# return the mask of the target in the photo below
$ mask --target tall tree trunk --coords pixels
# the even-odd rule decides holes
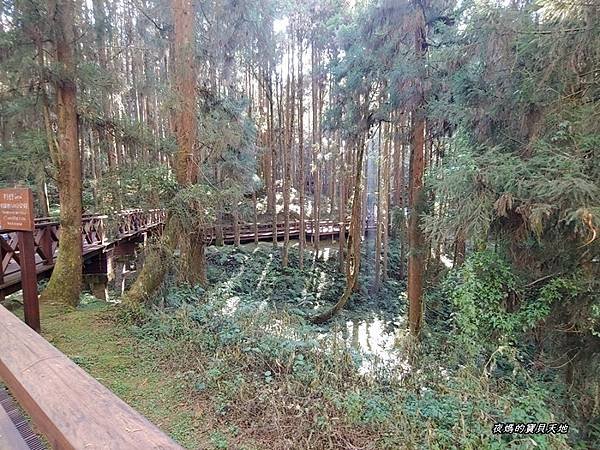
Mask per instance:
[[[216,218],[217,222],[214,227],[215,233],[215,245],[220,247],[224,245],[224,241],[225,237],[224,232],[224,214],[220,207],[218,213],[217,211]],[[215,178],[218,186],[222,186],[221,166],[217,165],[214,170],[215,174]]]
[[[416,337],[420,332],[423,320],[423,268],[425,253],[424,237],[420,225],[420,216],[423,210],[423,184],[425,141],[425,117],[423,93],[421,81],[418,77],[415,81],[418,98],[418,103],[413,113],[412,124],[412,143],[410,163],[410,180],[409,199],[410,211],[408,235],[409,239],[408,281],[409,323],[409,332]],[[416,23],[414,39],[415,53],[420,61],[424,62],[426,45],[424,12],[421,0],[415,0],[415,15]]]
[[[285,219],[284,237],[283,266],[287,268],[288,262],[289,240],[290,214],[290,193],[292,182],[292,153],[294,141],[295,107],[295,97],[296,93],[295,82],[294,62],[295,58],[295,44],[293,27],[290,27],[290,34],[291,44],[288,48],[288,64],[286,89],[287,95],[285,114],[287,119],[286,130],[286,138],[285,142],[283,167],[284,171],[284,221]]]
[[[391,199],[390,190],[390,169],[391,165],[390,150],[391,145],[390,138],[390,128],[386,123],[385,127],[386,133],[384,133],[384,150],[383,189],[384,194],[382,207],[384,219],[383,221],[382,240],[382,281],[386,281],[388,278],[388,261],[389,239],[390,213],[390,203]]]
[[[275,195],[273,187],[274,186],[272,178],[272,167],[273,163],[272,158],[273,156],[271,148],[273,144],[272,141],[272,133],[271,110],[270,106],[271,102],[270,84],[270,80],[266,73],[266,69],[262,69],[262,75],[263,83],[258,85],[261,89],[259,96],[261,100],[261,115],[266,118],[266,130],[263,134],[263,145],[265,146],[263,175],[267,193],[267,214],[272,215],[275,208]]]
[[[60,203],[60,224],[61,228],[60,249],[50,281],[42,294],[42,299],[62,302],[75,306],[79,303],[79,299],[82,281],[82,196],[81,157],[78,145],[76,99],[74,40],[74,4],[72,0],[55,0],[50,5],[50,15],[53,19],[54,41],[57,64],[61,71],[55,87],[56,91],[56,103],[58,122],[58,146],[53,146],[52,158],[57,168],[57,181]]]
[[[401,150],[401,140],[400,131],[402,122],[401,121],[404,115],[402,113],[394,116],[395,119],[393,127],[394,131],[393,133],[394,153],[394,163],[393,174],[394,172],[393,205],[398,208],[402,202],[403,188],[404,183],[403,158],[402,160],[403,153]]]
[[[183,187],[191,185],[197,181],[199,170],[196,152],[197,130],[196,105],[196,75],[194,41],[194,12],[192,0],[170,0],[174,22],[173,40],[174,56],[173,66],[174,86],[176,97],[176,109],[173,123],[178,147],[175,156],[175,173],[178,184]],[[201,224],[196,224],[188,229],[181,229],[180,224],[176,224],[172,217],[168,217],[162,239],[162,245],[147,255],[145,263],[136,280],[124,299],[130,303],[139,303],[148,299],[161,284],[168,268],[168,263],[177,245],[181,253],[181,278],[188,283],[207,285],[204,235],[200,228]]]
[[[311,75],[312,83],[311,87],[312,105],[312,155],[313,177],[313,206],[312,210],[313,218],[313,242],[315,259],[319,258],[320,230],[320,197],[321,187],[319,160],[320,149],[319,122],[319,84],[317,79],[318,73],[318,51],[313,39],[311,47]]]
[[[338,131],[338,144],[340,159],[340,175],[338,183],[339,195],[339,202],[338,215],[339,227],[338,252],[339,268],[340,272],[344,272],[344,259],[345,237],[346,206],[345,201],[345,161],[343,152],[341,139]]]
[[[183,186],[190,185],[196,182],[198,175],[198,162],[195,157],[195,149],[197,138],[196,97],[196,70],[194,46],[194,12],[192,0],[171,0],[174,21],[175,77],[175,89],[177,97],[175,132],[178,147],[177,151],[175,172],[178,183]]]
[[[374,272],[373,289],[376,293],[379,290],[381,277],[381,256],[383,217],[382,211],[383,197],[382,186],[383,182],[382,178],[383,174],[382,128],[383,122],[380,122],[378,132],[378,155],[377,178],[377,204],[376,227],[376,234],[374,252]]]
[[[39,202],[40,206],[40,210],[42,217],[48,217],[50,213],[49,212],[49,201],[47,188],[46,175],[43,169],[36,177],[37,186]]]
[[[405,254],[407,229],[405,211],[405,201],[406,197],[405,192],[405,150],[406,146],[399,136],[400,128],[404,122],[405,113],[400,116],[400,121],[396,126],[396,134],[394,146],[395,160],[397,163],[398,177],[396,181],[397,197],[397,202],[396,206],[398,209],[395,219],[399,222],[393,225],[396,232],[395,237],[398,239],[400,248],[400,258],[398,270],[398,277],[400,280],[404,279],[405,273]],[[396,158],[396,153],[398,154]]]
[[[238,248],[240,247],[241,243],[240,229],[239,218],[239,214],[238,205],[235,205],[234,208],[232,215],[233,222],[234,240],[234,246]]]
[[[273,203],[272,204],[271,216],[272,226],[272,244],[273,248],[277,248],[278,237],[277,234],[278,230],[277,223],[277,201],[276,188],[277,166],[277,159],[274,124],[274,103],[272,77],[272,69],[269,65],[268,81],[269,103],[269,135],[271,159],[271,165],[270,169],[271,173],[271,194]]]
[[[425,252],[424,238],[420,226],[419,216],[422,210],[422,183],[424,168],[424,133],[425,123],[422,110],[416,113],[413,119],[413,132],[410,165],[410,177],[409,200],[410,207],[408,231],[409,248],[408,269],[409,326],[411,334],[418,335],[422,325],[422,318],[423,306],[422,301],[423,279],[423,271]]]
[[[257,199],[256,190],[254,190],[252,194],[253,206],[253,213],[254,231],[254,242],[257,246],[259,242],[258,229],[258,218]]]
[[[461,230],[456,234],[454,246],[453,269],[459,267],[464,263],[466,250],[466,245],[463,231]]]
[[[305,215],[305,187],[306,183],[305,170],[304,139],[304,129],[303,124],[304,112],[303,99],[304,95],[303,76],[303,49],[304,41],[303,36],[299,31],[298,36],[298,142],[299,164],[300,179],[299,184],[300,231],[299,232],[299,265],[301,269],[304,267],[304,251],[306,244]]]
[[[178,146],[175,163],[175,173],[178,183],[182,186],[189,186],[197,182],[199,170],[199,163],[196,153],[197,136],[196,95],[196,78],[197,70],[195,62],[195,13],[192,0],[171,0],[174,23],[175,68],[174,66],[175,88],[177,99],[177,116],[175,124],[175,133]],[[180,234],[179,244],[181,252],[182,272],[183,279],[192,284],[197,283],[206,284],[206,264],[204,258],[204,238],[200,229],[200,224],[195,224],[188,230],[178,230]]]

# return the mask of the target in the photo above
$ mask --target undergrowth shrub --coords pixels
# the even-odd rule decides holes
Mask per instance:
[[[310,312],[335,294],[340,279],[335,262],[319,261],[301,271],[280,270],[279,255],[259,247],[251,252],[226,248],[211,251],[208,256],[212,266],[211,285],[207,290],[186,285],[169,288],[158,297],[154,305],[139,309],[122,307],[121,319],[137,338],[156,350],[162,363],[186,386],[189,398],[202,404],[204,427],[213,430],[209,440],[214,448],[266,448],[270,449],[355,447],[369,449],[426,448],[569,448],[564,437],[556,435],[534,436],[520,443],[518,435],[500,437],[491,433],[493,422],[554,420],[547,385],[526,375],[516,353],[506,350],[500,351],[476,364],[464,365],[460,347],[454,347],[448,332],[432,330],[419,347],[411,346],[393,325],[379,332],[397,334],[396,358],[406,358],[405,364],[385,366],[391,362],[374,361],[374,369],[366,373],[359,370],[368,355],[351,345],[348,337],[337,338],[338,328],[349,317],[369,318],[376,310],[367,307],[384,301],[398,303],[390,311],[401,312],[399,286],[392,280],[381,288],[385,294],[373,299],[360,295],[344,317],[327,326],[314,326],[305,319]],[[479,320],[471,311],[478,308],[477,295],[485,293],[489,301],[502,302],[500,293],[505,286],[516,287],[516,282],[499,262],[487,271],[483,261],[469,263],[466,280],[471,285],[461,291],[464,322],[480,320],[490,328],[495,323],[491,315]],[[477,272],[484,275],[482,283],[467,277]],[[479,332],[475,328],[464,327],[461,332]],[[390,319],[390,312],[384,310],[384,316]],[[518,325],[503,326],[505,331]],[[496,316],[502,317],[499,307]]]

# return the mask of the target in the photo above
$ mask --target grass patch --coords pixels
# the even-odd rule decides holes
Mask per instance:
[[[115,307],[102,302],[82,302],[80,307],[74,309],[55,304],[45,303],[41,305],[42,333],[45,338],[118,396],[183,445],[190,448],[196,448],[198,423],[200,419],[196,412],[197,405],[186,400],[186,385],[158,363],[157,356],[153,349],[133,337],[129,329],[115,318]]]

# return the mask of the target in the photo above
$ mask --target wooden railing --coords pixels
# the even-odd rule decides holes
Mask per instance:
[[[82,220],[82,242],[84,253],[108,244],[163,224],[167,213],[159,209],[143,211],[138,209],[120,212],[112,216],[104,215],[83,215]],[[53,218],[44,217],[35,220],[34,243],[36,258],[36,265],[38,273],[50,270],[53,265],[60,239],[60,223]],[[8,281],[17,282],[20,266],[18,239],[16,232],[0,232],[0,286]],[[273,237],[274,232],[272,222],[258,223],[240,223],[237,230],[242,241],[265,240]],[[215,243],[219,235],[223,236],[225,243],[234,242],[236,230],[232,223],[219,226],[208,226],[203,229],[208,244]],[[336,234],[343,228],[346,232],[349,228],[349,220],[342,222],[331,220],[320,221],[320,231],[321,235]],[[293,220],[289,222],[289,232],[292,239],[300,234],[300,221]],[[314,220],[305,220],[305,233],[311,235],[315,233]],[[285,222],[277,222],[276,227],[277,237],[282,238],[284,234]]]
[[[115,223],[112,228],[108,223],[110,218],[106,215],[83,215],[82,220],[82,243],[84,250],[105,245],[109,242],[123,238],[159,225],[164,222],[165,214],[163,210],[132,210],[119,213],[114,216]],[[34,241],[37,271],[52,267],[60,239],[60,223],[52,218],[39,218],[35,220]],[[20,255],[17,232],[8,231],[4,232],[0,231],[0,286],[4,283],[6,279],[20,271]]]
[[[44,435],[54,450],[109,449],[143,450],[158,449],[183,449],[143,416],[129,406],[6,309],[0,305],[0,377],[20,405],[29,415],[39,431]],[[0,448],[21,448],[13,446],[0,434]]]
[[[271,222],[257,224],[251,223],[240,223],[238,227],[240,236],[247,240],[250,238],[257,238],[272,237],[273,233],[273,224]],[[346,232],[348,232],[350,221],[340,222],[332,220],[320,221],[321,234],[334,233],[338,233],[343,225]],[[225,240],[230,241],[234,238],[235,232],[235,227],[229,223],[221,226],[221,231]],[[214,242],[217,238],[218,234],[217,230],[219,226],[209,226],[204,229],[208,242]],[[291,237],[296,237],[300,232],[300,221],[294,220],[289,222],[289,232]],[[305,220],[305,232],[308,234],[314,234],[314,221],[310,220]],[[277,236],[283,236],[285,231],[285,222],[277,222]]]
[[[117,214],[117,225],[116,238],[121,238],[127,235],[139,232],[141,230],[147,229],[158,225],[164,223],[166,216],[165,210],[159,209],[155,209],[151,210],[135,210],[122,212]]]

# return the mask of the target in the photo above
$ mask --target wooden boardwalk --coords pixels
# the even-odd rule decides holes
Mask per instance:
[[[99,260],[106,265],[105,256],[108,252],[133,244],[145,241],[148,235],[161,233],[166,218],[163,210],[131,210],[122,212],[110,217],[103,215],[85,215],[82,221],[84,272],[87,266],[95,266]],[[59,251],[60,233],[60,226],[58,222],[47,218],[36,219],[34,235],[35,255],[35,264],[38,278],[51,275]],[[16,232],[0,232],[0,299],[21,289],[20,251]],[[285,223],[278,222],[274,231],[272,223],[240,223],[237,228],[240,243],[263,241],[272,241],[275,232],[278,241],[285,239]],[[230,224],[219,227],[210,226],[203,229],[207,245],[213,245],[219,242],[220,235],[224,244],[234,244],[236,240],[236,229]],[[319,238],[324,239],[337,237],[343,228],[347,234],[350,222],[342,223],[329,220],[319,222]],[[289,239],[298,239],[301,233],[300,221],[289,221]],[[307,220],[304,228],[305,238],[310,242],[316,235],[316,227],[313,221]],[[93,270],[89,273],[98,273]]]
[[[153,210],[147,211],[134,210],[118,213],[110,221],[108,216],[100,215],[87,215],[82,218],[82,247],[84,262],[105,252],[121,243],[142,238],[149,233],[160,231],[164,222],[165,215],[162,210]],[[58,222],[47,218],[40,218],[35,221],[34,239],[36,271],[39,277],[48,276],[53,268],[59,251],[60,231],[60,226]],[[0,231],[0,297],[21,290],[20,248],[19,250],[17,233]]]
[[[248,243],[256,241],[273,241],[273,228],[272,223],[261,223],[256,225],[251,223],[239,224],[240,243]],[[320,221],[319,232],[320,239],[336,237],[339,235],[342,224],[329,220]],[[225,244],[233,244],[235,240],[235,231],[233,226],[228,225],[223,228],[223,240]],[[300,237],[301,231],[299,221],[290,221],[289,226],[289,235],[290,239],[296,239]],[[313,221],[306,221],[304,233],[307,240],[312,240],[315,235],[315,229]],[[208,245],[217,243],[217,234],[216,227],[211,227],[207,229],[207,241]],[[278,241],[283,240],[285,235],[285,224],[282,222],[278,222],[276,232]],[[347,235],[349,226],[349,221],[342,225]]]

